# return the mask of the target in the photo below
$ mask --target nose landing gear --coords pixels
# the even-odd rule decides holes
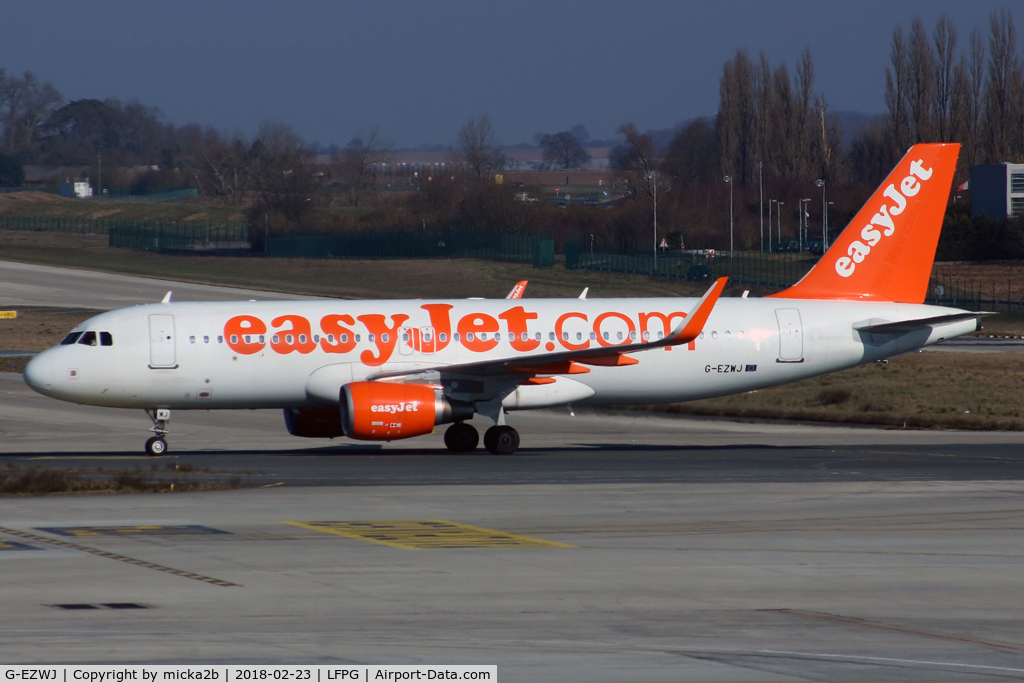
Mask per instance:
[[[159,456],[164,454],[168,451],[168,446],[164,437],[169,433],[167,428],[170,418],[170,409],[154,409],[145,411],[153,423],[153,427],[150,430],[156,435],[146,440],[145,449],[148,455],[153,456]]]

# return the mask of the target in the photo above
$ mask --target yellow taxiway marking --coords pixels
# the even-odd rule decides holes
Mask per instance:
[[[17,311],[11,310],[7,311],[0,311],[0,319],[13,319],[17,318]]]
[[[268,488],[273,487],[280,486],[284,484],[284,482],[278,482],[276,483],[268,484],[261,487],[262,488]]]
[[[168,573],[178,576],[192,579],[215,585],[227,587],[239,587],[239,584],[229,582],[206,576],[132,558],[126,556],[72,543],[4,527],[0,527],[0,533],[11,535],[63,548],[75,550],[102,557],[119,561],[138,566]]]
[[[288,521],[282,523],[304,528],[404,549],[503,548],[573,548],[577,546],[534,538],[442,520],[368,520],[364,521]]]

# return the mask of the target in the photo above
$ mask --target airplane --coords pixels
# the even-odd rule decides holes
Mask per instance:
[[[842,370],[922,348],[978,329],[981,313],[923,304],[960,145],[919,144],[913,146],[815,266],[794,286],[762,298],[721,298],[727,278],[718,279],[702,298],[592,298],[540,299],[186,302],[165,301],[103,313],[81,323],[57,346],[37,355],[23,371],[27,385],[47,396],[88,405],[144,409],[154,425],[145,449],[151,456],[165,453],[172,410],[283,409],[286,430],[298,437],[391,441],[425,435],[448,423],[443,442],[452,453],[475,451],[480,433],[467,421],[479,414],[495,423],[484,433],[484,447],[494,455],[516,452],[521,439],[506,417],[514,411],[559,406],[675,402],[740,393]]]

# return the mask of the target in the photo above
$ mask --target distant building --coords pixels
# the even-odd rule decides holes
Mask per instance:
[[[61,197],[91,198],[93,195],[92,187],[88,181],[76,181],[74,182],[64,182],[60,184],[59,193]]]
[[[992,219],[1004,220],[1009,217],[1024,216],[1024,164],[1003,163],[995,165],[975,165],[971,167],[970,189],[971,193],[971,211],[972,217],[984,215]]]

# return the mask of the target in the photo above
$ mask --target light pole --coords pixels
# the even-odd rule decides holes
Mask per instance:
[[[758,161],[759,177],[760,212],[760,250],[762,254],[764,251],[764,243],[763,245],[764,235],[763,188],[763,162]]]
[[[800,248],[802,253],[805,244],[808,240],[807,229],[807,206],[811,200],[810,198],[805,198],[800,200],[800,219],[799,223],[800,231]]]
[[[724,176],[724,181],[729,185],[730,191],[730,259],[731,261],[734,248],[734,230],[733,207],[733,184],[731,176]]]
[[[785,203],[781,201],[777,201],[777,205],[778,211],[777,210],[778,232],[778,243],[781,247],[781,208]]]
[[[769,227],[769,252],[771,252],[771,227],[772,209],[772,205],[778,200],[770,199],[769,202],[768,227]],[[763,231],[762,233],[762,242],[763,240]]]
[[[822,191],[823,219],[823,251],[828,249],[828,244],[827,211],[827,204],[825,198],[825,184],[823,179],[817,179],[815,182],[816,186],[820,187]]]
[[[656,271],[657,265],[657,251],[658,247],[657,234],[657,192],[656,173],[652,171],[647,174],[647,179],[653,181],[653,223],[654,235],[653,248],[654,266],[652,272]]]

